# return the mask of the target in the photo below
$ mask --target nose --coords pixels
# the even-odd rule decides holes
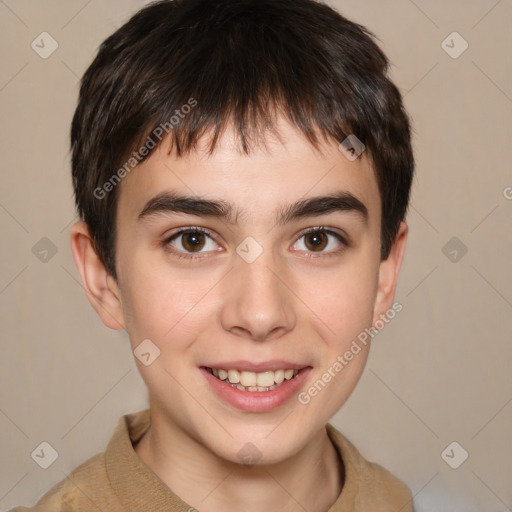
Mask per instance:
[[[271,253],[265,251],[254,261],[250,264],[239,257],[234,264],[234,267],[223,282],[221,319],[221,323],[224,329],[237,335],[259,341],[269,340],[281,336],[294,328],[297,318],[294,297],[289,285],[285,265],[278,266]]]

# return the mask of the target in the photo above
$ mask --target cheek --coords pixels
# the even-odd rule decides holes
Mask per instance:
[[[374,276],[375,272],[363,269],[358,269],[347,265],[336,272],[331,272],[322,274],[318,273],[312,278],[302,283],[300,296],[304,298],[304,303],[308,306],[309,316],[315,323],[324,340],[328,342],[330,348],[339,352],[343,350],[362,331],[372,324],[373,310],[376,294],[376,286],[377,280]]]
[[[323,343],[319,351],[319,363],[310,386],[300,396],[301,403],[314,403],[319,419],[327,421],[342,406],[351,394],[360,378],[366,363],[370,346],[370,339],[365,330],[372,325],[373,306],[376,295],[376,281],[369,272],[358,272],[354,269],[346,270],[315,281],[321,287],[316,289],[316,293],[310,293],[305,300],[315,314],[309,313],[308,317],[316,332],[322,339]],[[323,393],[323,388],[329,388],[329,392]]]
[[[186,347],[189,339],[193,339],[194,331],[201,324],[200,319],[208,302],[205,296],[214,283],[207,279],[185,279],[177,273],[167,273],[160,267],[155,266],[145,269],[140,265],[134,265],[128,271],[129,278],[122,292],[123,307],[127,324],[127,328],[134,348],[144,339],[148,338],[159,347],[162,352],[169,346],[172,340],[173,350],[179,350]]]

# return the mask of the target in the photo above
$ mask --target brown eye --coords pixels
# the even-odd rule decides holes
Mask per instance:
[[[318,227],[313,229],[303,232],[295,244],[295,250],[303,251],[311,253],[317,253],[318,256],[324,256],[340,254],[349,244],[343,235],[329,229],[322,227]]]
[[[204,247],[205,243],[205,235],[200,232],[188,232],[182,234],[182,245],[185,250],[191,252],[200,251]]]
[[[218,246],[208,231],[201,228],[192,227],[194,228],[184,228],[172,235],[163,242],[165,246],[172,248],[171,251],[178,257],[196,254],[204,256],[204,253],[215,251]],[[196,256],[188,256],[192,258]]]
[[[305,235],[305,244],[308,250],[315,251],[320,251],[324,250],[328,242],[328,238],[324,232],[318,231],[316,232],[312,232]]]

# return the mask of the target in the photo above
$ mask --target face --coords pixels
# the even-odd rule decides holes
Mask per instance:
[[[113,301],[108,307],[128,331],[133,351],[145,340],[148,366],[135,359],[159,415],[174,428],[224,459],[239,462],[250,442],[258,448],[261,464],[285,460],[306,445],[349,397],[363,370],[370,347],[359,342],[359,352],[344,358],[359,335],[391,307],[402,251],[395,248],[388,260],[380,262],[381,205],[375,176],[366,156],[349,161],[333,143],[322,145],[320,154],[283,119],[278,126],[282,141],[267,138],[267,148],[254,148],[249,156],[238,153],[233,133],[227,131],[212,155],[206,155],[205,146],[182,159],[167,153],[163,145],[121,182],[118,210],[116,253],[117,283],[109,279],[119,310]],[[197,201],[177,200],[178,196],[186,196]]]

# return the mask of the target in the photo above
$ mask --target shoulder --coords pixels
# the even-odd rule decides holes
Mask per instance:
[[[407,485],[386,469],[378,464],[367,460],[349,440],[331,425],[327,423],[327,429],[329,436],[339,453],[343,462],[345,474],[345,483],[341,495],[346,494],[352,501],[356,510],[368,510],[413,512],[413,501],[411,492]]]
[[[376,488],[381,490],[382,494],[382,500],[390,504],[398,510],[402,512],[413,512],[413,500],[411,492],[407,485],[385,468],[373,462],[366,461],[368,466],[369,478],[369,482],[373,482]]]
[[[78,466],[68,475],[43,495],[33,507],[17,506],[9,512],[78,512],[94,510],[100,501],[103,510],[115,511],[119,510],[119,503],[110,491],[110,486],[105,463],[105,452],[95,455]]]
[[[126,414],[119,419],[105,451],[94,455],[78,466],[69,474],[43,495],[33,507],[18,506],[9,512],[78,512],[96,510],[107,510],[111,512],[124,512],[126,508],[120,501],[118,496],[128,489],[131,491],[138,475],[144,475],[149,472],[138,460],[133,448],[133,442],[137,441],[148,427],[150,423],[150,412],[148,408],[134,413]],[[116,492],[114,482],[123,482],[123,492]]]

